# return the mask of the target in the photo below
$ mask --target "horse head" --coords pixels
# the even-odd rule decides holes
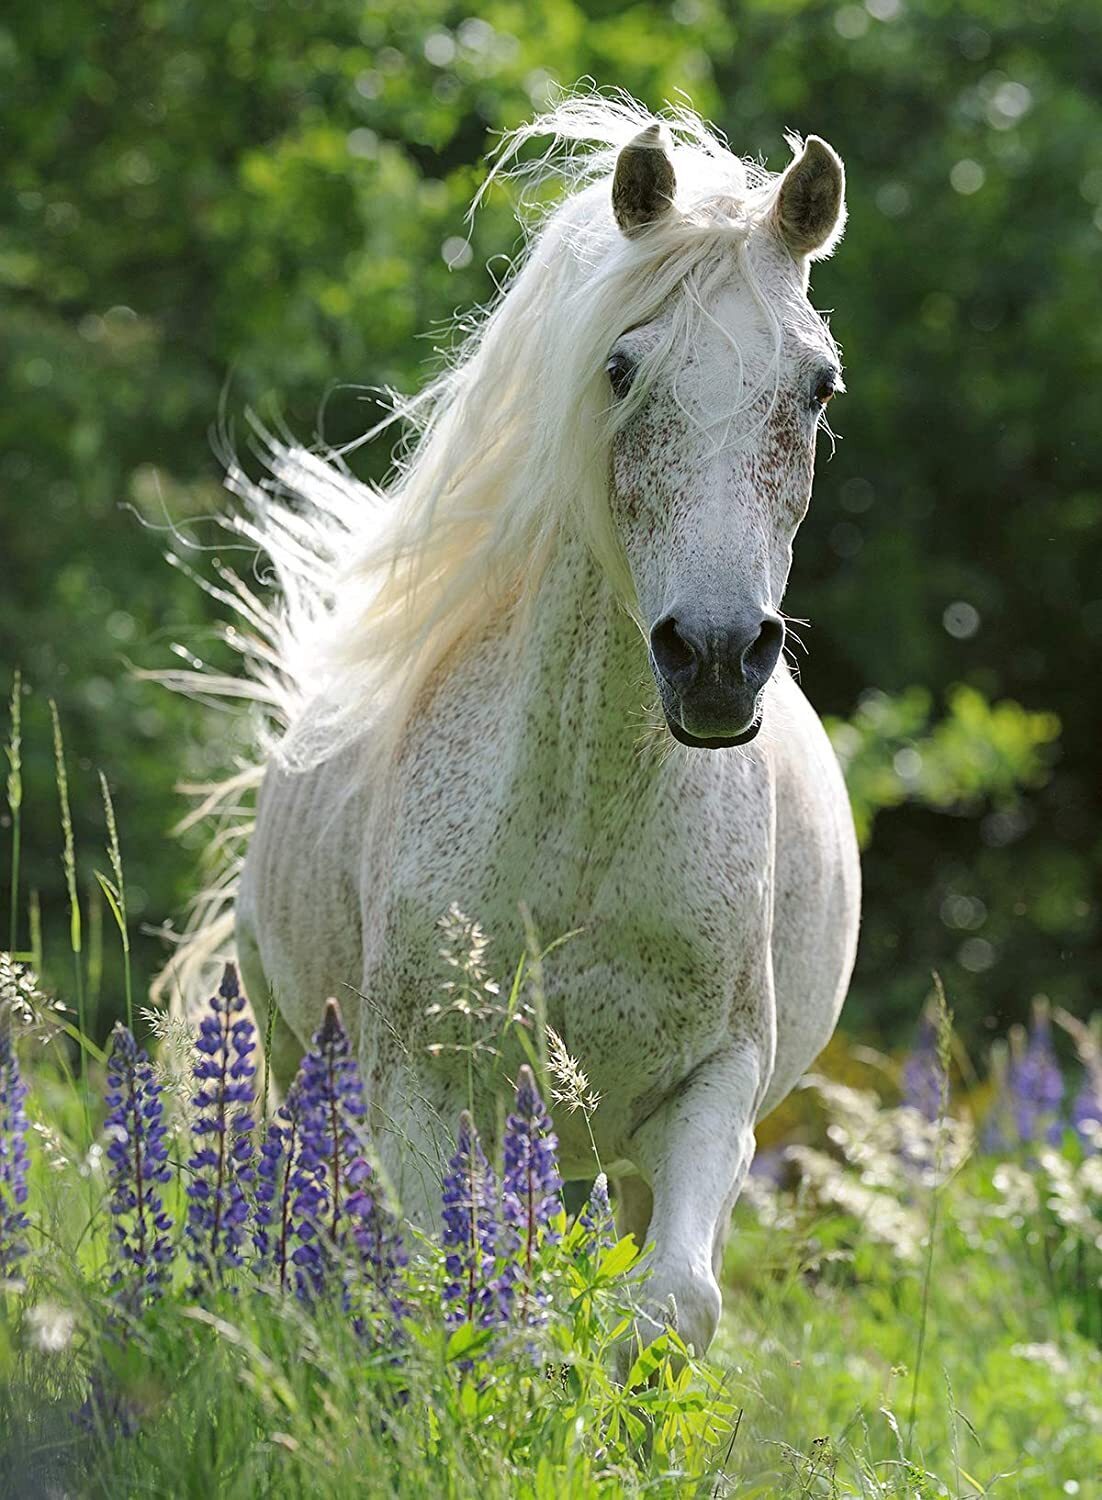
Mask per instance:
[[[785,624],[779,609],[791,563],[793,540],[809,504],[816,439],[827,403],[842,387],[839,351],[807,297],[809,262],[831,251],[844,222],[844,170],[832,148],[814,135],[801,145],[784,175],[742,200],[679,203],[673,155],[655,123],[621,149],[612,182],[611,207],[619,231],[639,251],[678,230],[715,238],[712,251],[696,255],[685,279],[647,321],[625,329],[606,354],[611,424],[611,509],[629,569],[664,717],[673,737],[690,746],[717,748],[749,742],[762,724],[763,692],[785,645]]]

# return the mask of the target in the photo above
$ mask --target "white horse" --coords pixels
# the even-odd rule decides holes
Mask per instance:
[[[430,1049],[444,969],[438,920],[453,902],[484,926],[504,982],[525,944],[524,908],[544,939],[575,932],[546,965],[546,1014],[602,1098],[592,1122],[600,1157],[618,1182],[623,1227],[654,1243],[649,1294],[699,1352],[709,1345],[721,1310],[717,1273],[730,1215],[754,1152],[754,1124],[782,1099],[832,1034],[849,979],[858,930],[859,864],[845,788],[824,730],[783,662],[783,597],[796,531],[809,503],[817,430],[841,379],[838,349],[807,300],[809,262],[833,249],[843,223],[843,165],[825,142],[811,136],[779,179],[735,157],[688,111],[659,121],[629,102],[572,98],[513,138],[506,159],[541,132],[574,147],[557,158],[571,189],[538,230],[512,280],[448,372],[397,414],[421,431],[386,494],[359,485],[341,464],[274,444],[275,487],[230,477],[253,507],[237,527],[272,557],[283,591],[277,616],[267,616],[231,574],[226,585],[265,637],[246,646],[287,724],[270,753],[236,903],[236,940],[247,990],[258,1009],[275,996],[277,1052],[297,1059],[331,994],[341,995],[359,1043],[380,1157],[414,1221],[434,1219],[442,1154],[468,1088],[466,1057]],[[557,1116],[564,1177],[594,1175],[593,1157],[580,1115]],[[476,1109],[486,1126],[518,1056],[481,1057],[475,1069]]]

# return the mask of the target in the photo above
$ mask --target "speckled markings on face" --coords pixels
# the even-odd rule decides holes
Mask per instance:
[[[613,439],[611,470],[612,505],[638,590],[644,618],[653,622],[684,596],[718,617],[742,596],[767,609],[780,607],[791,565],[792,541],[810,499],[816,435],[822,411],[813,398],[819,374],[838,368],[838,354],[823,324],[808,306],[794,266],[755,239],[749,252],[761,276],[774,282],[781,315],[773,328],[747,283],[734,267],[713,289],[694,327],[691,355],[652,372],[643,399]],[[624,335],[617,348],[643,369],[676,309],[661,311],[652,324]]]

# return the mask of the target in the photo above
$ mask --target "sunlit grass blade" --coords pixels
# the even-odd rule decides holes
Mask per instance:
[[[263,1063],[263,1072],[262,1121],[268,1121],[271,1113],[271,1088],[272,1054],[274,1038],[275,1006],[274,994],[269,986],[262,1047]]]
[[[87,944],[86,987],[88,1022],[89,1030],[95,1031],[103,982],[103,960],[104,944],[103,921],[103,898],[96,874],[97,884],[89,885],[87,892]]]
[[[131,960],[127,912],[125,879],[116,816],[107,779],[101,769],[99,776],[108,837],[107,850],[113,876],[113,882],[97,870],[97,879],[111,909],[121,940],[124,962],[124,987],[128,1028],[133,1032],[133,1006]]]
[[[73,1041],[82,1057],[87,1056],[102,1065],[106,1060],[107,1055],[103,1048],[99,1047],[88,1035],[80,1030],[79,1026],[63,1019],[58,1022],[59,1029]]]
[[[18,896],[20,873],[22,787],[21,734],[21,703],[22,683],[20,670],[15,670],[10,700],[10,728],[6,750],[9,766],[6,784],[7,799],[12,822],[9,950],[14,953],[16,949],[18,930]]]
[[[40,896],[37,889],[32,889],[29,896],[28,911],[31,962],[35,973],[40,974],[43,966],[43,947]]]
[[[82,1037],[87,1037],[87,1023],[83,966],[83,945],[81,911],[77,885],[75,844],[70,805],[68,781],[60,717],[55,700],[49,699],[49,706],[52,720],[55,761],[55,775],[58,792],[63,836],[63,863],[70,910],[70,943],[74,964],[74,978],[77,1004],[78,1028]],[[86,1050],[80,1047],[80,1086],[85,1124],[85,1146],[91,1142],[91,1131],[87,1086]]]
[[[943,1186],[942,1177],[945,1137],[945,1123],[949,1107],[950,1070],[953,1050],[953,1020],[940,976],[934,972],[936,1041],[940,1074],[940,1091],[933,1179],[931,1190],[926,1252],[923,1274],[922,1299],[907,1428],[907,1452],[912,1451],[919,1391],[919,1385],[928,1328],[931,1286],[940,1194]]]

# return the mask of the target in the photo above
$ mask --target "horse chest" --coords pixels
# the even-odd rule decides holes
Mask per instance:
[[[453,718],[447,764],[410,761],[408,787],[394,828],[388,876],[374,926],[380,938],[371,986],[388,1014],[418,1043],[431,1044],[432,1022],[424,1014],[454,972],[440,957],[439,917],[455,902],[490,938],[487,966],[505,990],[526,941],[524,909],[543,945],[570,935],[544,963],[547,1015],[606,1100],[600,1124],[615,1142],[630,1133],[634,1121],[724,1042],[736,1020],[758,1005],[760,976],[768,944],[771,871],[771,812],[768,776],[748,758],[722,768],[715,760],[679,761],[666,777],[602,787],[591,775],[581,788],[552,755],[524,762],[484,724],[478,734],[458,732]]]

